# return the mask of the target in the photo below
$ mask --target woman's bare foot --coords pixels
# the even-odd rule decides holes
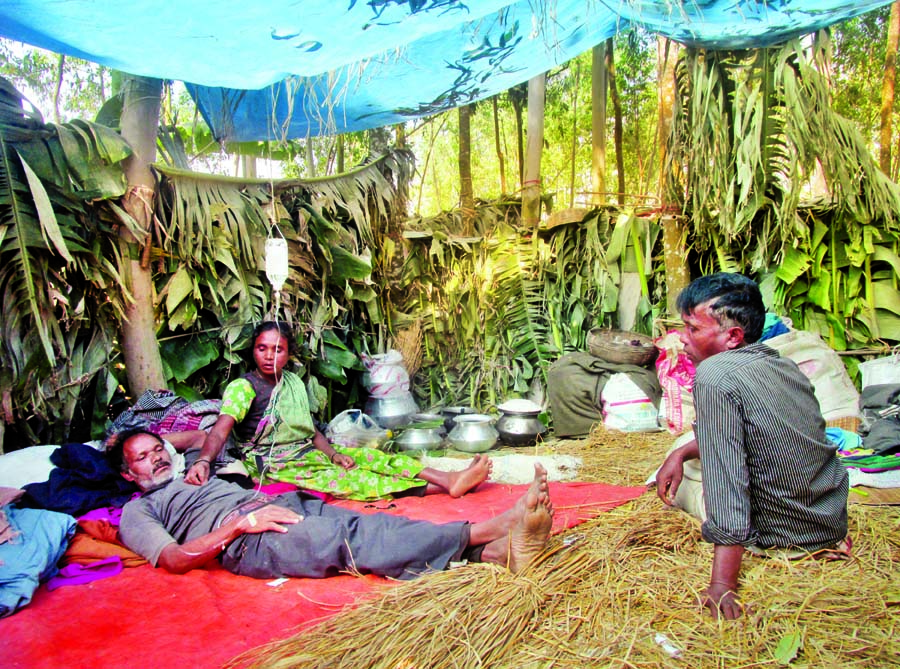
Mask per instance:
[[[514,573],[519,572],[533,560],[545,547],[552,527],[553,509],[549,494],[546,490],[535,493],[533,484],[525,496],[525,514],[517,524],[511,529],[508,546],[508,568]]]
[[[456,472],[450,472],[448,492],[451,497],[461,497],[476,487],[487,479],[491,473],[492,463],[490,459],[486,456],[480,454],[475,456],[470,464],[466,469]]]

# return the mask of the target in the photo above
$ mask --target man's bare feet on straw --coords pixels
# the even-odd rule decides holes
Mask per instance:
[[[489,521],[472,526],[472,534],[473,544],[481,543],[481,536],[487,539],[482,556],[483,561],[507,566],[514,571],[520,570],[536,555],[541,551],[546,543],[552,524],[553,509],[549,494],[546,470],[539,464],[535,464],[535,477],[526,492],[511,509]]]
[[[512,529],[510,533],[508,550],[509,554],[508,565],[509,569],[515,573],[521,570],[537,556],[545,547],[552,527],[553,509],[545,481],[545,489],[535,492],[534,483],[524,497],[525,503],[525,511],[519,522]]]

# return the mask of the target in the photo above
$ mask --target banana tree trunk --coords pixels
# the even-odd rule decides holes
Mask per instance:
[[[145,232],[140,240],[124,229],[120,236],[126,286],[134,301],[126,307],[126,317],[121,330],[121,342],[129,388],[134,397],[138,396],[148,389],[165,389],[166,385],[156,333],[154,311],[155,299],[149,262],[150,234],[156,188],[156,181],[149,167],[156,157],[156,142],[162,84],[161,80],[127,75],[124,84],[124,101],[121,122],[122,135],[132,146],[134,153],[123,163],[128,186],[123,202],[124,208],[138,223]]]
[[[522,219],[525,224],[536,228],[540,220],[541,196],[541,157],[543,145],[545,89],[547,76],[543,73],[530,79],[528,83],[527,136],[526,159],[523,188],[522,211]]]

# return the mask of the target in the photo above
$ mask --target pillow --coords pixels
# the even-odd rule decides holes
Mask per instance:
[[[55,445],[38,445],[28,447],[5,454],[0,455],[0,487],[21,488],[28,484],[48,481],[52,470],[56,467],[50,460],[50,456],[59,447]],[[164,440],[164,444],[172,457],[174,471],[180,474],[184,469],[184,458],[182,454],[177,452],[169,442]],[[99,449],[103,447],[103,441],[84,442],[90,446]]]
[[[50,460],[50,455],[59,447],[55,445],[39,445],[24,448],[0,455],[0,487],[23,488],[28,484],[47,481],[55,466]]]

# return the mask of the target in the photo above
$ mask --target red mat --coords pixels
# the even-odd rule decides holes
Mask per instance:
[[[64,667],[118,668],[122,666],[216,668],[243,651],[276,639],[282,639],[364,597],[377,593],[378,585],[389,583],[382,578],[342,576],[328,579],[290,579],[274,588],[265,581],[237,576],[215,566],[176,576],[147,565],[130,569],[114,577],[79,586],[67,586],[48,592],[41,586],[30,605],[0,622],[0,665],[6,669],[57,669]],[[383,511],[439,522],[464,519],[483,520],[508,509],[527,487],[488,483],[460,499],[439,495],[380,502],[367,508],[358,502],[340,502],[344,506],[367,512]],[[554,533],[573,526],[641,495],[645,488],[586,483],[550,483],[550,491],[555,510]]]

